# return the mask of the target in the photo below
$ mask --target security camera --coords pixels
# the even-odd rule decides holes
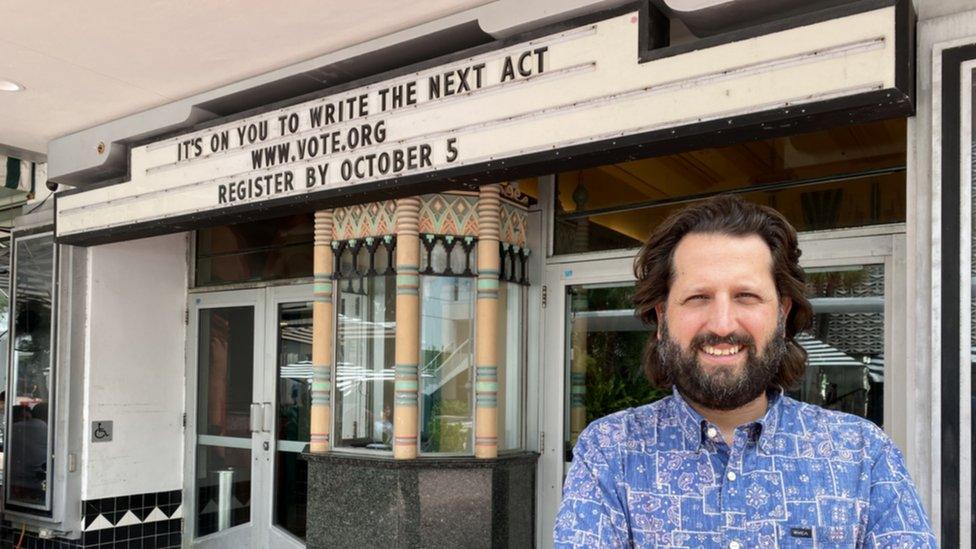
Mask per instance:
[[[56,182],[49,180],[47,181],[46,182],[46,186],[49,191],[54,192],[58,189],[59,184]]]

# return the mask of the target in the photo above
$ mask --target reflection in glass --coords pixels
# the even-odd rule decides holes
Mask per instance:
[[[199,310],[197,402],[197,426],[196,495],[197,537],[250,521],[251,457],[250,407],[253,397],[254,348],[254,308],[249,306]]]
[[[800,231],[840,228],[905,221],[906,210],[905,177],[906,129],[902,118],[721,147],[684,152],[557,174],[555,200],[554,252],[560,254],[637,247],[664,218],[696,198],[723,192],[735,192],[747,200],[777,209]]]
[[[798,387],[788,393],[795,398],[825,407],[862,416],[883,427],[884,344],[884,265],[863,266],[833,267],[826,269],[807,269],[807,294],[814,306],[813,328],[797,336],[797,341],[808,351],[808,361],[805,374]]]
[[[520,449],[522,432],[522,402],[521,391],[524,376],[523,359],[524,334],[522,321],[523,301],[524,297],[523,286],[508,282],[500,282],[499,287],[499,301],[497,337],[498,385],[498,423],[500,431],[498,439],[498,450]]]
[[[307,277],[312,275],[313,214],[299,214],[271,220],[264,220],[202,229],[196,232],[196,255],[195,278],[196,286],[201,286],[272,279]]]
[[[251,481],[251,452],[249,448],[199,445],[197,451],[196,474],[197,485],[196,496],[197,513],[196,517],[197,529],[196,536],[199,537],[250,522]]]
[[[310,439],[311,391],[312,365],[311,357],[312,337],[312,316],[311,303],[280,304],[278,314],[277,367],[277,421],[276,426],[277,450],[275,456],[274,506],[274,519],[275,524],[304,540],[306,531],[307,465],[300,457]]]
[[[591,422],[613,412],[650,403],[668,394],[652,387],[643,374],[641,357],[649,331],[634,315],[631,302],[634,288],[632,283],[615,285],[580,285],[567,287],[568,314],[566,339],[567,343],[566,414],[564,422],[565,461],[572,460],[572,449],[580,432]]]
[[[797,336],[797,341],[807,350],[809,358],[804,378],[787,394],[803,401],[865,417],[883,426],[884,347],[884,265],[856,266],[807,269],[807,288],[815,313],[813,328]],[[579,434],[590,422],[616,411],[649,403],[668,394],[650,386],[642,370],[642,352],[650,331],[634,314],[631,303],[633,284],[600,285],[573,285],[567,288],[566,359],[564,434],[566,462],[572,459],[571,450]]]
[[[473,376],[475,303],[474,286],[477,279],[470,277],[422,276],[420,293],[422,305],[421,326],[420,402],[421,428],[420,437],[421,451],[425,453],[473,453]]]
[[[9,333],[9,285],[0,283],[0,351],[0,373],[0,464],[2,464],[4,437],[6,430],[5,416],[6,412],[6,394],[9,354],[5,352],[8,348]],[[0,280],[9,281],[11,263],[10,237],[0,237]],[[0,470],[0,486],[2,482],[2,470]]]
[[[253,397],[253,365],[254,307],[232,307],[217,309],[204,309],[200,311],[200,340],[198,368],[198,399],[197,414],[199,434],[250,438],[250,407]]]
[[[388,451],[392,449],[393,419],[396,286],[394,276],[369,276],[338,281],[338,309],[335,402],[335,445],[341,447],[356,447]]]
[[[52,235],[15,239],[14,306],[12,322],[12,386],[10,429],[6,443],[7,459],[10,469],[6,475],[8,486],[8,502],[43,508],[48,506],[50,471],[50,446],[49,417],[53,376],[52,346],[53,342],[53,286],[55,247]]]

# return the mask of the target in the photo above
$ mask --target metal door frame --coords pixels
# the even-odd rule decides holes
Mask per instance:
[[[186,420],[184,429],[186,454],[184,465],[183,501],[185,522],[182,546],[203,548],[252,546],[254,539],[253,531],[256,520],[255,495],[263,484],[263,468],[256,466],[261,442],[260,433],[251,433],[251,517],[247,523],[232,527],[225,531],[212,533],[198,538],[195,534],[196,522],[196,476],[197,434],[196,430],[197,414],[198,364],[199,312],[204,309],[250,306],[254,308],[254,370],[252,374],[256,380],[260,380],[259,369],[263,367],[265,338],[260,336],[266,328],[265,307],[265,289],[190,294],[188,310],[187,352],[186,369]],[[258,391],[264,388],[258,383],[254,383],[252,390],[252,402],[257,402]]]
[[[262,468],[261,503],[254,516],[258,517],[255,539],[262,541],[254,547],[271,547],[275,548],[300,549],[306,544],[289,532],[275,525],[274,520],[275,458],[279,443],[276,430],[277,404],[277,377],[278,309],[281,304],[306,301],[311,303],[313,294],[311,284],[284,286],[273,286],[266,289],[265,359],[263,364],[262,389],[263,402],[269,403],[272,411],[271,429],[263,435],[262,443],[269,442],[270,450],[263,453]]]

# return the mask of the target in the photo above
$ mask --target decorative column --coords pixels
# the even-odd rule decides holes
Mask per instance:
[[[331,246],[333,234],[333,212],[330,210],[315,212],[313,256],[314,295],[313,310],[312,365],[313,369],[311,407],[310,438],[310,452],[328,452],[331,418],[331,391],[334,319],[332,298],[333,290],[333,252]]]
[[[476,353],[476,404],[475,425],[476,429],[475,456],[479,458],[497,458],[497,434],[498,359],[497,354],[500,261],[499,242],[500,216],[500,185],[488,185],[480,187],[478,205],[478,224],[479,236],[477,257],[478,261],[477,307],[476,320],[477,324]]]
[[[418,230],[420,203],[419,196],[396,200],[396,304],[395,361],[394,442],[393,450],[395,459],[410,459],[417,457],[418,433],[418,384],[420,307],[419,298],[419,276],[420,242]]]
[[[570,363],[570,442],[575,445],[580,433],[586,426],[586,408],[585,404],[586,384],[586,373],[588,357],[586,344],[588,331],[587,318],[581,315],[588,307],[588,300],[586,290],[577,287],[572,297],[571,344],[572,353]]]

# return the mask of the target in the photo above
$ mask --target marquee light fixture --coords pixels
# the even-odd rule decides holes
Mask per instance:
[[[0,78],[0,91],[13,92],[21,91],[25,89],[24,86],[16,82],[2,78]]]

